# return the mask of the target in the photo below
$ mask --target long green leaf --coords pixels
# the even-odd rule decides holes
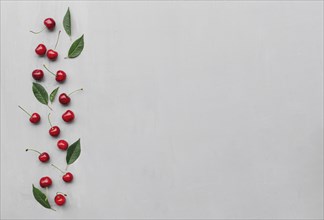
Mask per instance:
[[[50,100],[52,104],[54,100],[59,89],[59,87],[58,87],[52,91],[50,95]]]
[[[67,35],[71,36],[71,17],[69,7],[64,17],[63,22],[63,26],[67,34]]]
[[[73,58],[78,57],[81,53],[84,47],[84,35],[81,36],[81,37],[74,41],[69,50],[68,55],[69,58]]]
[[[32,184],[33,189],[33,193],[34,197],[42,206],[46,208],[51,209],[51,207],[49,203],[46,195],[33,185]]]
[[[44,87],[43,86],[39,84],[34,82],[32,88],[35,98],[41,103],[45,105],[48,105],[48,94]]]
[[[69,165],[73,163],[77,160],[80,155],[81,151],[81,148],[80,139],[79,139],[71,145],[70,146],[67,151],[66,160],[67,164]]]

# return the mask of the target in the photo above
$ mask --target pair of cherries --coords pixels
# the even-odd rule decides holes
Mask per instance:
[[[58,43],[61,31],[59,31],[56,43],[54,49],[51,49],[47,50],[46,46],[43,44],[39,44],[35,49],[35,53],[39,56],[44,56],[46,53],[47,58],[54,61],[55,60],[57,59],[58,55],[59,55],[57,51],[55,51],[56,48]]]
[[[51,127],[49,130],[49,134],[53,137],[55,137],[59,136],[60,132],[60,128],[59,127],[55,125],[55,126],[52,125],[49,118],[50,114],[50,112],[48,116],[49,123]],[[73,121],[75,117],[74,113],[72,112],[74,111],[68,110],[64,113],[63,112],[62,118],[65,122],[69,122],[68,123]]]
[[[54,76],[55,76],[55,80],[60,83],[64,82],[65,81],[67,76],[65,72],[62,70],[58,70],[56,73],[56,74],[51,71],[44,65],[43,65],[45,69],[49,72]],[[43,79],[44,75],[44,74],[43,70],[39,69],[34,69],[32,73],[32,77],[37,81],[39,81]]]
[[[65,204],[66,200],[66,198],[65,198],[67,195],[65,193],[57,192],[55,198],[54,197],[54,202],[59,206],[61,206]],[[50,177],[46,176],[41,178],[39,183],[42,188],[47,188],[51,186],[52,185],[52,181]]]

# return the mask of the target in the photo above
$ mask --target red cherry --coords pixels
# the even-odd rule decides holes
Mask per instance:
[[[52,181],[50,177],[46,176],[44,177],[42,177],[39,182],[41,187],[44,188],[48,187],[52,185]]]
[[[44,163],[48,161],[49,161],[50,157],[48,153],[46,152],[40,153],[39,151],[32,149],[26,149],[26,151],[33,151],[39,154],[39,157],[38,157],[40,161]]]
[[[50,157],[48,153],[44,152],[40,154],[38,158],[39,158],[40,161],[45,163],[45,162],[49,161]]]
[[[67,110],[62,116],[62,118],[65,122],[69,122],[73,121],[75,117],[73,112],[71,110]]]
[[[65,81],[66,77],[66,73],[64,71],[60,70],[58,70],[56,74],[56,80],[57,82],[61,82]]]
[[[51,60],[56,60],[58,56],[58,52],[55,51],[51,49],[47,51],[47,57]]]
[[[36,47],[35,51],[37,55],[41,56],[45,55],[47,49],[45,45],[44,44],[40,44]]]
[[[32,115],[23,108],[22,107],[18,105],[18,107],[31,117],[29,119],[31,123],[35,124],[39,122],[41,118],[39,114],[37,113],[33,113]]]
[[[39,114],[37,113],[33,113],[30,118],[31,119],[29,119],[31,123],[36,124],[40,121],[41,118]]]
[[[65,196],[67,195],[65,194],[58,194],[54,197],[56,198],[54,199],[56,204],[59,206],[61,206],[65,204],[66,200]]]
[[[67,182],[68,183],[72,181],[73,179],[73,174],[69,172],[65,173],[62,177],[63,181]]]
[[[69,96],[65,93],[61,93],[63,94],[60,94],[59,98],[59,102],[64,105],[67,105],[70,101],[71,100]]]
[[[54,20],[55,19],[50,18],[46,18],[44,21],[44,25],[50,30],[54,29],[56,24]]]
[[[68,142],[64,140],[59,140],[57,143],[57,147],[62,150],[67,150],[68,146]]]
[[[32,73],[32,77],[36,80],[38,81],[42,79],[44,76],[44,72],[40,69],[35,69]]]
[[[60,128],[58,126],[54,126],[49,129],[49,134],[54,137],[57,137],[60,133]]]

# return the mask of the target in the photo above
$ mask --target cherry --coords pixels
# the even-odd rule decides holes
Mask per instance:
[[[35,51],[37,55],[41,56],[45,55],[47,49],[45,45],[44,44],[40,44],[36,47]]]
[[[47,57],[51,60],[56,60],[58,56],[58,52],[55,51],[51,49],[47,51]]]
[[[62,173],[64,174],[62,177],[63,181],[68,183],[71,182],[72,182],[73,178],[73,174],[69,172],[65,172],[63,171],[59,168],[53,164],[50,164]]]
[[[30,120],[31,123],[36,124],[40,121],[41,118],[39,114],[37,113],[29,114],[31,113],[29,113],[24,109],[20,106],[18,104],[18,107],[24,111],[24,112],[30,116],[29,120]]]
[[[73,111],[69,110],[67,110],[64,114],[63,112],[62,118],[65,122],[69,122],[73,121],[75,117]]]
[[[57,143],[57,147],[62,150],[67,150],[68,146],[68,142],[64,140],[59,140]]]
[[[57,205],[60,206],[64,205],[66,201],[66,198],[65,198],[67,195],[63,193],[58,192],[57,195],[56,195],[54,200]]]
[[[55,75],[52,71],[51,71],[44,65],[43,65],[45,69],[53,75],[54,75],[57,82],[64,82],[66,79],[66,73],[62,70],[58,70]]]
[[[69,172],[68,172],[64,175],[63,175],[62,179],[66,182],[71,182],[73,179],[73,174]]]
[[[50,18],[46,18],[44,21],[44,25],[50,30],[54,29],[56,24],[54,20],[55,19]]]
[[[84,89],[82,88],[77,90],[76,90],[67,95],[66,93],[63,93],[59,95],[59,102],[64,105],[65,105],[69,104],[71,100],[69,96],[78,91],[82,91]]]
[[[49,130],[49,134],[54,137],[57,137],[60,133],[60,128],[57,126],[52,126],[50,119],[50,112],[48,115],[48,121],[51,127]]]
[[[47,53],[47,57],[51,60],[56,60],[58,56],[58,52],[55,51],[56,48],[59,40],[59,38],[61,31],[59,31],[56,43],[53,51],[53,49],[48,50]]]
[[[40,161],[44,163],[49,161],[50,157],[48,153],[46,152],[40,153],[39,151],[32,149],[26,149],[26,152],[30,150],[31,151],[33,151],[39,154],[39,157],[38,157]]]
[[[50,177],[46,176],[44,177],[42,177],[39,182],[41,187],[44,188],[46,188],[52,185],[52,181]]]
[[[38,81],[42,79],[44,76],[44,72],[40,69],[35,69],[32,73],[32,77],[36,80]]]
[[[50,18],[46,18],[43,23],[44,23],[45,27],[44,25],[43,29],[37,32],[33,31],[29,31],[32,33],[37,34],[41,33],[46,27],[48,30],[52,30],[54,29],[56,24],[54,19]]]

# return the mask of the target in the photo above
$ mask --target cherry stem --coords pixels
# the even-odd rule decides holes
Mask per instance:
[[[61,192],[57,192],[56,195],[61,194],[65,196],[67,196],[67,194]]]
[[[59,168],[53,164],[51,164],[51,165],[64,174],[66,173]]]
[[[61,31],[61,29],[58,34],[57,40],[55,45],[54,50],[55,50],[58,44],[59,39]]]
[[[18,105],[18,107],[31,117],[31,114],[26,111],[25,109]]]
[[[42,32],[42,30],[43,32],[46,27],[47,26],[45,26],[44,25],[43,29],[37,32],[30,30],[30,32],[34,34],[38,34]]]
[[[33,149],[28,148],[27,147],[26,152],[29,151],[33,151],[39,154],[42,154],[38,151]]]
[[[50,114],[52,113],[49,113],[48,116],[48,120],[51,127],[53,127],[51,122],[50,119]]]
[[[72,95],[74,93],[79,91],[83,91],[83,88],[79,88],[81,89],[78,89],[68,94],[68,96]]]
[[[44,68],[53,75],[56,76],[53,72],[48,69],[45,64],[43,64]]]

